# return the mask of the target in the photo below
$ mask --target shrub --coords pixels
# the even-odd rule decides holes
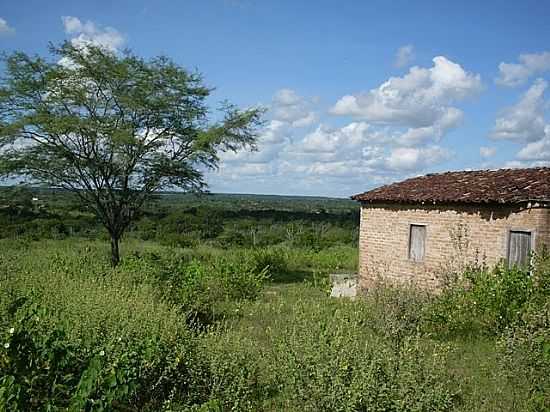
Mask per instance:
[[[184,405],[203,402],[208,369],[196,350],[196,340],[187,328],[183,317],[177,306],[168,302],[160,296],[156,277],[146,273],[154,267],[140,266],[137,259],[112,271],[107,262],[97,258],[95,249],[60,253],[60,248],[45,253],[38,247],[32,252],[35,259],[28,259],[28,252],[13,251],[10,263],[1,261],[2,267],[10,270],[0,274],[3,287],[0,291],[0,339],[3,345],[0,349],[1,398],[8,410],[43,410],[69,407],[75,410],[108,410],[130,408],[137,410],[159,410],[165,401],[172,400]]]
[[[516,267],[508,268],[500,265],[491,270],[485,269],[481,270],[467,271],[439,295],[431,306],[426,308],[425,316],[427,330],[446,335],[460,334],[469,335],[480,333],[494,335],[500,333],[519,319],[524,308],[532,297],[535,288],[532,277],[527,272]]]
[[[0,380],[0,410],[49,410],[67,408],[75,410],[101,411],[129,407],[155,411],[168,398],[176,399],[180,402],[191,403],[201,399],[201,380],[207,377],[201,370],[201,362],[194,352],[189,336],[179,335],[175,341],[168,343],[151,336],[132,337],[128,336],[93,342],[72,339],[64,330],[70,325],[54,321],[57,315],[46,309],[26,303],[16,310],[14,325],[3,338],[3,346],[0,350],[0,368],[3,376]]]
[[[221,307],[224,302],[236,302],[244,300],[253,300],[258,296],[268,278],[268,269],[259,267],[249,254],[238,254],[226,256],[211,256],[207,259],[200,259],[192,255],[180,254],[176,257],[163,259],[159,258],[156,262],[148,263],[152,265],[150,272],[155,274],[160,281],[163,295],[168,297],[180,307],[190,321],[198,326],[212,323],[219,315],[223,315]]]
[[[293,309],[292,321],[280,326],[281,330],[272,337],[275,348],[270,373],[274,375],[280,392],[278,404],[280,409],[315,411],[321,410],[342,411],[358,410],[381,411],[404,411],[451,410],[458,400],[458,388],[452,377],[445,369],[446,348],[441,346],[431,347],[415,337],[404,338],[398,347],[372,334],[366,323],[370,315],[368,305],[352,302],[348,304],[332,304],[324,300],[313,305],[309,302],[300,302]]]
[[[253,250],[252,255],[253,264],[256,271],[261,271],[266,269],[269,274],[271,279],[275,279],[280,276],[286,274],[289,270],[288,259],[281,248],[261,248]]]
[[[239,254],[234,257],[221,256],[213,261],[211,267],[213,271],[212,276],[217,279],[221,280],[226,298],[235,301],[256,299],[262,289],[265,282],[269,277],[269,267],[261,267],[252,259],[245,257],[241,261]]]
[[[45,311],[31,306],[17,314],[17,321],[10,323],[14,325],[2,336],[2,346],[0,350],[0,410],[4,411],[13,410],[44,410],[69,406],[74,390],[78,384],[81,371],[85,368],[86,361],[79,356],[80,349],[78,345],[68,343],[63,328],[56,328],[46,331],[38,329],[40,318],[44,319]]]
[[[366,297],[365,304],[369,316],[365,318],[365,326],[372,330],[380,336],[385,337],[394,347],[399,348],[403,345],[406,340],[417,335],[420,331],[423,319],[421,308],[425,307],[430,301],[431,297],[426,293],[416,289],[410,288],[399,288],[381,285],[372,289]]]
[[[550,256],[547,249],[542,249],[533,256],[534,265],[532,269],[532,289],[528,300],[523,306],[517,320],[511,327],[507,328],[499,339],[502,369],[513,386],[524,386],[527,393],[527,406],[531,411],[550,410],[550,381],[548,377],[550,370]]]
[[[262,406],[266,399],[271,395],[267,386],[261,379],[261,363],[258,357],[257,343],[247,337],[236,334],[224,327],[211,330],[203,336],[202,352],[207,359],[209,370],[208,386],[209,390],[208,401],[203,405],[204,411],[254,411],[263,410]]]
[[[521,322],[513,328],[507,329],[499,340],[499,345],[501,356],[501,363],[503,372],[511,382],[511,387],[522,386],[527,393],[527,405],[530,410],[537,411],[550,410],[550,382],[549,378],[550,368],[550,298],[547,298],[546,303],[539,307],[532,306],[522,317]]]

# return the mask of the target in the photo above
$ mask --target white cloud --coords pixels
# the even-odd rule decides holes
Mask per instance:
[[[321,124],[315,131],[305,136],[299,147],[302,151],[310,153],[335,153],[339,151],[350,151],[359,149],[362,145],[366,144],[369,139],[370,126],[364,122],[354,122],[342,128],[332,129]]]
[[[410,128],[399,137],[399,143],[406,146],[414,146],[432,140],[439,142],[448,131],[458,126],[463,121],[463,115],[462,111],[454,107],[449,107],[444,110],[439,118],[430,126],[414,128]]]
[[[288,124],[284,122],[276,120],[271,120],[266,126],[260,134],[257,143],[258,151],[241,151],[235,152],[231,151],[223,152],[220,157],[225,162],[241,162],[262,163],[269,162],[275,159],[281,151],[284,144],[290,142],[290,132]]]
[[[480,76],[466,72],[461,66],[441,56],[433,58],[434,66],[428,69],[413,66],[404,77],[392,77],[378,88],[362,94],[343,96],[330,111],[334,114],[354,116],[376,123],[400,125],[415,128],[432,126],[439,120],[448,115],[450,104],[476,94],[482,89]]]
[[[448,151],[436,145],[417,148],[397,146],[399,139],[388,137],[387,130],[380,130],[365,122],[353,122],[341,128],[330,128],[321,124],[315,131],[307,135],[300,141],[285,149],[281,157],[289,162],[285,167],[286,171],[292,170],[318,174],[325,170],[329,175],[336,175],[329,170],[338,171],[338,175],[344,175],[344,169],[348,174],[371,173],[375,172],[381,174],[405,171],[422,170],[439,163],[448,158]]]
[[[542,79],[537,79],[531,87],[526,91],[517,104],[504,110],[502,114],[497,118],[491,136],[496,139],[502,139],[513,140],[521,142],[533,142],[543,138],[546,124],[544,117],[544,102],[543,95],[548,85],[546,81]]]
[[[496,153],[496,148],[494,147],[486,147],[482,146],[479,150],[481,158],[486,159],[487,159],[494,156]]]
[[[529,143],[520,150],[517,156],[519,160],[542,161],[550,161],[550,125],[546,125],[544,131],[545,133],[543,138],[537,141]]]
[[[448,159],[450,153],[445,149],[438,146],[431,146],[424,148],[419,148],[401,147],[393,149],[386,161],[386,165],[390,169],[398,171],[418,171]]]
[[[11,27],[5,19],[1,18],[0,19],[0,36],[5,35],[10,35],[15,33],[15,29]]]
[[[76,17],[70,16],[62,16],[62,20],[66,34],[75,36],[71,38],[71,43],[77,47],[85,47],[89,45],[92,45],[104,48],[109,51],[114,52],[118,51],[124,45],[126,40],[122,34],[112,27],[100,27],[90,21],[83,22]]]
[[[237,179],[243,175],[248,176],[253,176],[264,175],[272,173],[273,169],[273,165],[266,163],[243,163],[236,165],[231,165],[229,168],[225,165],[221,165],[219,172],[224,174],[232,179]]]
[[[543,53],[523,54],[519,55],[519,63],[507,63],[503,62],[499,64],[499,77],[495,79],[495,83],[506,86],[516,86],[525,83],[530,77],[550,70],[550,52],[541,52]]]
[[[262,132],[258,144],[258,152],[226,153],[222,155],[223,165],[213,177],[215,184],[239,182],[249,190],[284,193],[333,194],[346,195],[363,190],[374,183],[385,183],[430,170],[450,157],[449,151],[437,144],[449,130],[458,126],[463,118],[463,112],[452,103],[474,94],[482,88],[479,76],[467,73],[458,65],[443,58],[435,58],[431,69],[413,68],[403,78],[392,78],[366,95],[347,96],[357,107],[357,114],[364,119],[350,122],[340,127],[330,126],[323,122],[311,129],[301,129],[316,123],[315,99],[303,97],[288,87],[276,92],[271,102],[271,119]]]
[[[287,106],[297,105],[301,104],[303,98],[298,95],[293,89],[284,88],[277,91],[273,99],[274,102],[280,105]]]
[[[395,58],[394,65],[399,68],[402,68],[407,66],[414,60],[415,56],[414,49],[413,45],[407,45],[400,47],[397,51]]]
[[[508,163],[507,166],[514,167],[523,167],[542,166],[550,164],[550,125],[545,118],[545,112],[547,105],[544,99],[544,93],[548,86],[546,81],[539,77],[521,97],[517,104],[504,110],[502,114],[497,118],[491,136],[495,139],[505,139],[524,144],[517,154],[516,159]]]
[[[292,89],[285,88],[276,92],[271,106],[273,118],[278,120],[287,122],[294,127],[305,127],[314,123],[317,119],[317,115],[311,108],[313,102],[299,95]]]

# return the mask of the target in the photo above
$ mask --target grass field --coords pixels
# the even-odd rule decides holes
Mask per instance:
[[[238,209],[231,199],[213,206],[167,201],[158,212],[144,216],[122,243],[123,261],[115,270],[109,266],[108,245],[90,222],[86,236],[54,231],[44,222],[80,212],[62,202],[49,210],[3,217],[29,225],[24,233],[4,232],[0,250],[0,410],[27,410],[320,411],[488,411],[547,410],[550,406],[550,259],[541,253],[530,277],[517,270],[476,268],[463,276],[470,281],[467,291],[460,283],[436,297],[417,291],[382,287],[355,301],[329,298],[328,273],[357,270],[356,226],[354,205],[346,201],[300,198],[293,209],[291,198],[279,204],[267,198]],[[209,233],[197,207],[216,211],[221,228]],[[182,227],[195,227],[185,241],[170,241]],[[255,243],[249,228],[257,227]],[[171,222],[160,231],[158,222]]]

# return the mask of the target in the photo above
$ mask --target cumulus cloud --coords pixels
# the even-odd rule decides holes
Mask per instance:
[[[399,143],[405,146],[413,146],[431,141],[437,142],[450,130],[458,126],[462,120],[463,114],[461,110],[451,105],[483,90],[480,75],[467,72],[460,65],[449,60],[442,56],[433,58],[434,65],[430,68],[412,67],[404,77],[392,77],[377,88],[365,93],[344,96],[330,109],[333,115],[352,116],[366,120],[373,123],[408,128],[399,137]]]
[[[101,27],[90,21],[83,22],[76,17],[70,16],[62,16],[62,20],[66,35],[67,34],[72,35],[71,42],[75,47],[85,47],[89,45],[92,45],[104,48],[112,52],[118,51],[125,43],[125,39],[123,35],[115,29],[111,27]]]
[[[275,119],[287,122],[294,127],[304,127],[313,124],[317,119],[316,113],[311,109],[312,101],[299,95],[292,89],[285,88],[278,90],[273,98],[272,107],[272,114]]]
[[[314,125],[318,121],[314,99],[302,97],[294,90],[287,88],[277,91],[272,100],[270,113],[271,119],[263,131],[259,143],[259,151],[254,153],[223,154],[224,166],[216,177],[229,176],[228,181],[239,174],[251,185],[262,188],[257,182],[267,183],[281,192],[291,193],[299,188],[301,193],[308,193],[308,185],[316,185],[318,193],[334,192],[345,195],[362,190],[375,183],[385,183],[429,170],[449,159],[451,153],[439,143],[446,134],[462,122],[464,113],[454,104],[479,92],[482,88],[480,76],[467,72],[459,65],[443,57],[435,57],[431,68],[412,67],[404,77],[393,77],[368,93],[343,96],[331,110],[333,114],[351,116],[358,118],[337,128],[324,122],[311,129],[302,127]]]
[[[404,77],[393,77],[386,81],[381,86],[366,93],[345,96],[340,99],[331,110],[332,114],[354,116],[373,122],[387,124],[395,124],[413,127],[424,127],[432,125],[439,119],[446,115],[451,103],[458,101],[478,93],[482,88],[480,76],[466,72],[460,65],[449,60],[442,56],[433,58],[434,66],[429,68],[412,67]]]
[[[491,136],[496,139],[503,139],[512,140],[520,142],[533,142],[539,140],[544,136],[546,124],[544,117],[544,100],[543,96],[548,84],[544,79],[537,79],[534,83],[523,95],[517,104],[504,110],[501,115],[497,118]]]
[[[395,58],[394,65],[399,68],[402,68],[407,66],[414,60],[415,56],[414,49],[413,45],[407,45],[400,47],[397,51]]]
[[[419,148],[401,147],[393,149],[386,161],[386,165],[390,169],[398,171],[418,171],[447,159],[450,154],[447,150],[439,146],[431,146],[424,148]]]
[[[494,147],[489,147],[482,146],[479,150],[481,158],[486,159],[493,157],[496,153],[496,148]]]
[[[236,163],[267,163],[277,158],[284,145],[289,143],[290,139],[290,129],[287,123],[277,120],[271,120],[260,133],[257,142],[257,151],[241,151],[235,152],[231,151],[223,152],[220,157],[223,162]]]
[[[546,125],[544,132],[544,137],[537,141],[529,143],[522,148],[519,152],[517,156],[519,160],[542,161],[550,161],[550,125]]]
[[[514,141],[523,144],[514,161],[508,163],[508,166],[515,167],[538,166],[550,164],[550,125],[545,118],[545,111],[547,104],[544,99],[544,93],[549,85],[545,80],[538,78],[520,98],[514,106],[504,109],[501,115],[496,120],[491,136],[495,139],[504,139]]]
[[[504,86],[514,87],[524,83],[532,76],[545,72],[550,71],[550,52],[541,52],[543,53],[523,54],[519,55],[519,63],[509,63],[501,62],[499,65],[499,76],[495,80],[496,83]]]
[[[305,126],[312,126],[317,120],[314,99],[302,97],[294,90],[287,88],[276,91],[271,104],[271,120],[263,131],[259,145],[259,151],[255,153],[224,154],[225,166],[224,172],[232,176],[241,173],[249,177],[256,173],[255,178],[291,182],[320,182],[314,179],[329,179],[350,191],[351,183],[364,185],[364,181],[384,182],[425,171],[447,160],[450,155],[449,151],[438,144],[448,131],[458,126],[463,120],[463,112],[453,104],[477,93],[483,88],[479,75],[466,72],[461,66],[443,57],[435,57],[431,68],[412,67],[404,77],[393,77],[370,92],[342,97],[331,110],[333,114],[354,116],[359,119],[338,127],[329,126],[324,122],[311,129],[301,130]]]
[[[11,27],[5,19],[1,18],[0,19],[0,36],[15,34],[15,29]]]
[[[365,173],[377,173],[381,174],[399,172],[420,171],[446,160],[448,156],[447,150],[435,145],[417,148],[400,146],[392,138],[388,138],[387,131],[380,130],[365,122],[353,122],[341,128],[332,128],[322,125],[298,142],[292,145],[283,152],[283,158],[291,162],[285,166],[285,170],[304,171],[308,173],[319,174],[323,171],[331,175],[339,175]]]
[[[344,96],[332,107],[331,113],[335,115],[352,116],[362,120],[339,129],[320,128],[303,139],[302,148],[311,151],[317,151],[324,160],[332,162],[347,158],[355,160],[368,170],[388,174],[396,174],[419,172],[430,168],[448,159],[450,155],[449,151],[438,144],[450,130],[457,127],[463,121],[463,112],[453,104],[462,100],[475,95],[483,89],[480,75],[467,72],[458,64],[442,56],[433,58],[433,66],[429,68],[412,67],[404,77],[392,77],[378,87],[367,92]],[[352,125],[363,133],[353,134],[348,133]],[[324,153],[331,153],[330,157]]]
[[[359,149],[362,145],[366,144],[369,139],[370,126],[364,122],[354,122],[342,128],[330,128],[324,125],[319,125],[315,131],[305,136],[299,147],[305,152],[314,153],[336,153],[340,151],[347,152]]]

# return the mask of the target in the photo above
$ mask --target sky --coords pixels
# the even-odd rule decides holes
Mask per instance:
[[[211,192],[305,195],[347,197],[385,184],[422,174],[455,170],[550,166],[550,93],[547,86],[550,79],[550,2],[546,1],[330,1],[205,0],[155,1],[5,1],[0,7],[0,50],[46,55],[48,42],[94,42],[115,52],[127,48],[146,58],[164,54],[185,68],[201,71],[207,85],[215,88],[210,100],[213,110],[225,98],[243,108],[258,106],[266,107],[265,126],[259,131],[257,152],[223,153],[219,169],[206,174]]]

